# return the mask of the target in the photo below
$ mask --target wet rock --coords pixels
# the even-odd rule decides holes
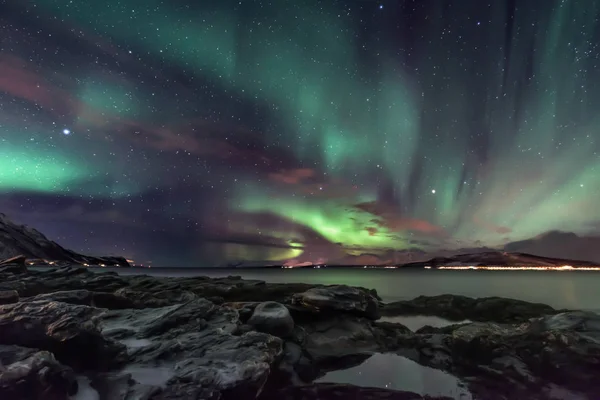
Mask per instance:
[[[92,369],[104,369],[118,363],[124,350],[124,346],[107,340],[100,334],[95,317],[101,314],[101,310],[89,307],[50,301],[38,301],[12,304],[0,306],[0,344],[35,348],[52,352],[60,362],[79,370]]]
[[[317,313],[325,313],[344,312],[353,314],[375,320],[379,318],[379,300],[369,292],[358,288],[341,285],[334,286],[314,287],[302,293],[295,294],[292,299],[292,304]]]
[[[335,359],[363,353],[373,352],[378,350],[379,346],[369,320],[363,318],[353,317],[337,316],[325,320],[315,321],[312,325],[304,324],[303,327],[306,332],[306,337],[304,342],[304,346],[306,350],[310,355],[312,359],[319,363],[323,363],[329,359]]]
[[[381,322],[375,322],[372,328],[375,340],[376,340],[380,351],[393,351],[403,347],[410,347],[414,342],[414,333],[405,326],[399,323]]]
[[[456,326],[450,333],[424,334],[415,336],[415,345],[421,356],[419,360],[432,366],[454,372],[463,377],[471,377],[471,390],[484,398],[488,398],[493,391],[504,396],[491,398],[519,398],[524,397],[545,399],[544,395],[537,397],[551,384],[583,395],[583,398],[593,398],[600,388],[594,378],[600,371],[600,315],[589,312],[569,312],[535,319],[528,323],[507,325],[488,323],[475,323]]]
[[[37,351],[16,346],[0,346],[0,399],[28,399],[51,400],[67,400],[69,396],[75,394],[78,388],[75,375],[72,369],[57,362],[53,355],[46,351]]]
[[[260,332],[268,333],[280,337],[287,337],[294,331],[294,321],[291,316],[289,310],[282,304],[275,302],[265,302],[259,304],[254,310],[252,315],[247,323]]]
[[[0,305],[9,304],[15,303],[19,301],[19,294],[17,291],[13,290],[8,290],[6,291],[0,291]]]
[[[282,342],[279,338],[259,332],[249,332],[238,335],[239,320],[237,311],[233,308],[216,305],[204,299],[198,299],[187,303],[161,308],[138,310],[111,310],[101,316],[102,331],[106,336],[117,338],[124,343],[130,340],[145,340],[150,344],[129,350],[129,364],[134,365],[137,370],[164,371],[166,375],[163,393],[156,398],[176,398],[177,393],[186,393],[191,396],[199,389],[218,392],[226,396],[245,398],[254,398],[259,393],[282,354]],[[132,374],[132,379],[136,380],[136,375]]]
[[[320,371],[318,367],[302,347],[294,342],[286,341],[283,348],[283,355],[278,365],[281,377],[280,379],[273,379],[269,388],[264,390],[271,390],[275,387],[292,384],[296,385],[309,383],[319,377]]]
[[[471,320],[485,322],[490,321],[504,323],[512,323],[525,322],[532,318],[555,314],[561,312],[547,305],[527,302],[519,300],[496,297],[482,298],[476,299],[464,296],[446,294],[437,296],[420,296],[412,300],[389,303],[384,305],[381,310],[381,314],[387,316],[410,315],[429,315],[441,317],[454,321]]]

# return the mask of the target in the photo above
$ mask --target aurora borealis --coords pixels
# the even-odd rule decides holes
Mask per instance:
[[[518,2],[514,0],[251,1],[117,0],[94,2],[59,0],[6,0],[0,3],[0,209],[19,221],[36,227],[69,248],[94,253],[114,253],[162,265],[209,266],[240,261],[300,262],[352,262],[360,256],[398,261],[408,253],[485,247],[499,248],[559,230],[589,238],[600,234],[600,0],[553,0]]]

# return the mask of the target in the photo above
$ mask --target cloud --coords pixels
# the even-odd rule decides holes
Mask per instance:
[[[366,229],[370,236],[373,236],[377,234],[378,233],[378,229],[375,227],[367,227]]]
[[[425,234],[440,235],[444,233],[443,229],[440,227],[420,219],[404,217],[397,212],[395,207],[381,202],[373,201],[361,203],[354,205],[355,209],[372,214],[378,218],[371,219],[371,222],[377,224],[380,228],[384,228],[394,232],[407,231],[413,231]]]
[[[78,107],[78,101],[66,91],[61,89],[50,83],[41,75],[35,72],[29,68],[29,64],[24,60],[14,56],[8,55],[0,55],[0,91],[3,91],[15,97],[23,99],[35,104],[57,115],[74,115]]]
[[[474,224],[485,229],[491,232],[496,233],[503,235],[507,234],[512,233],[512,229],[508,228],[508,227],[496,225],[488,222],[484,221],[477,217],[473,217]]]
[[[270,173],[269,178],[275,181],[280,183],[291,184],[298,184],[302,183],[315,176],[317,172],[313,169],[307,168],[297,168],[295,169],[285,170],[275,173]]]

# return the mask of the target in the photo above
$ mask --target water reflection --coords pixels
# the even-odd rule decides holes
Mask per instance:
[[[414,332],[421,328],[425,326],[430,326],[435,328],[439,328],[455,324],[468,323],[472,322],[468,320],[458,321],[450,321],[439,317],[433,316],[422,316],[405,316],[383,317],[380,318],[379,321],[384,322],[399,323],[405,326]]]
[[[394,354],[375,354],[360,365],[349,369],[330,372],[316,382],[351,384],[366,387],[375,387],[414,392],[422,395],[437,396],[447,396],[455,399],[466,400],[471,400],[472,396],[459,379],[442,371],[423,366],[404,357]]]

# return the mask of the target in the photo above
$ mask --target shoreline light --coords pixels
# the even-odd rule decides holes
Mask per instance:
[[[455,270],[524,270],[547,271],[600,271],[600,267],[574,267],[569,265],[561,266],[495,266],[440,266],[436,269]]]

